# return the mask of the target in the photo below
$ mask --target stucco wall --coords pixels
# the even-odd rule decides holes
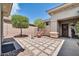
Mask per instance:
[[[67,9],[62,11],[55,14],[51,13],[51,21],[55,20],[62,19],[70,17],[79,15],[78,10],[79,12],[79,5],[76,7],[71,8],[67,8]]]
[[[59,31],[57,29],[58,25],[57,21],[51,21],[51,26],[50,24],[51,28],[51,31],[55,32]]]
[[[16,28],[14,28],[13,29],[12,24],[10,24],[3,22],[3,30],[4,38],[7,37],[12,37],[17,35],[20,34],[20,29]],[[34,34],[34,36],[36,32],[35,32],[37,29],[37,27],[29,26],[30,27],[22,30],[22,34],[27,35],[29,35]]]
[[[47,31],[43,34],[49,36],[50,34],[48,33],[52,30],[50,30],[50,25],[47,25],[45,29]]]

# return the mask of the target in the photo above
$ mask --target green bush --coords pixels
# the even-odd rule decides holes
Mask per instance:
[[[79,21],[77,21],[76,26],[76,28],[77,38],[79,38]]]
[[[44,29],[46,26],[45,22],[42,21],[42,19],[36,19],[34,22],[35,25],[40,29]]]
[[[76,32],[79,33],[79,20],[76,24]]]
[[[21,30],[21,37],[22,35],[22,28],[28,28],[29,24],[29,19],[27,17],[19,15],[13,15],[12,18],[12,26],[16,28],[20,28]]]

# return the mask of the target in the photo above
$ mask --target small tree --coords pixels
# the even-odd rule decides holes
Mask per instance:
[[[12,26],[16,28],[20,28],[21,30],[20,36],[21,35],[22,37],[22,28],[28,28],[29,24],[29,19],[27,17],[19,15],[13,15],[12,18]]]
[[[47,26],[46,25],[41,19],[36,19],[34,22],[34,24],[38,27],[38,31],[39,29],[43,29]]]

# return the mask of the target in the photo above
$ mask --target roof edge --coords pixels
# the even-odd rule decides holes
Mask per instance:
[[[52,11],[53,13],[59,10],[61,10],[61,9],[73,4],[74,3],[65,3],[63,4],[56,7],[57,8],[50,9],[47,11],[50,15],[51,13]]]

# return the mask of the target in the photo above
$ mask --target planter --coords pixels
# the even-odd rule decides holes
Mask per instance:
[[[54,38],[58,38],[58,32],[50,32],[50,37]]]

